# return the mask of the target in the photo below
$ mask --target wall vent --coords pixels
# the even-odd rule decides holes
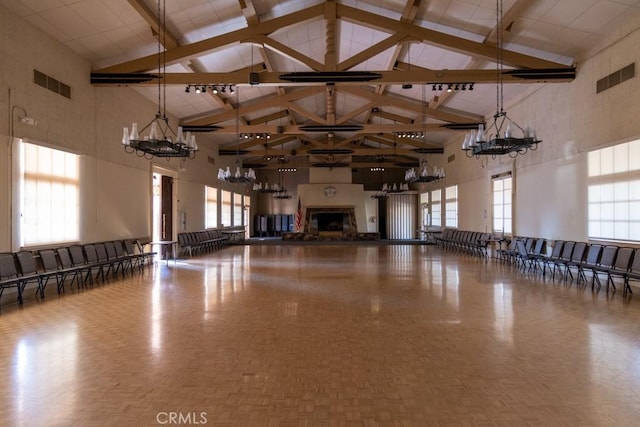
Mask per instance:
[[[50,90],[54,92],[67,98],[71,99],[71,88],[67,85],[39,71],[34,69],[34,83],[40,86]]]
[[[621,69],[616,71],[605,77],[597,81],[596,86],[596,92],[599,93],[623,82],[634,77],[635,77],[635,63],[633,63]]]

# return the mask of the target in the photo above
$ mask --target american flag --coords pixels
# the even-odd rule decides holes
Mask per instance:
[[[300,198],[298,198],[298,204],[296,213],[295,218],[295,225],[296,231],[300,232],[302,229],[302,211]]]

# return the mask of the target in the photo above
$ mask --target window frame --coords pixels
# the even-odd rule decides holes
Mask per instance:
[[[459,186],[455,185],[445,187],[444,202],[445,212],[444,219],[444,223],[447,228],[458,228],[459,221],[458,202],[458,187]],[[449,191],[455,192],[454,197],[450,197]]]
[[[81,156],[75,153],[35,142],[17,139],[17,162],[19,170],[17,177],[18,194],[17,198],[18,214],[18,247],[23,248],[43,247],[64,244],[77,243],[80,239]],[[40,193],[36,195],[32,194],[33,190]]]
[[[502,173],[491,176],[491,193],[492,197],[491,204],[492,210],[491,227],[492,233],[505,235],[509,236],[513,234],[513,230],[514,194],[514,183],[512,171]],[[500,220],[501,229],[496,228],[496,220]],[[496,196],[498,192],[500,195],[500,203],[496,203]],[[496,192],[496,184],[500,184],[501,188]],[[497,211],[500,211],[500,217],[496,217]],[[509,208],[508,215],[505,209],[508,205]],[[508,180],[508,188],[504,187]],[[506,202],[508,198],[508,204]]]
[[[640,139],[637,138],[588,152],[587,165],[587,235],[590,240],[598,241],[640,243]]]

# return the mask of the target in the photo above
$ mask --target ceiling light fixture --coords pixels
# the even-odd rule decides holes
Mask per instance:
[[[166,44],[166,17],[165,0],[161,1],[157,1],[157,26],[158,30],[157,41],[157,48],[158,70],[162,78],[158,78],[158,111],[155,116],[145,127],[138,131],[137,124],[132,122],[131,133],[127,127],[123,128],[122,144],[126,152],[150,159],[157,157],[169,158],[173,157],[186,158],[194,158],[198,148],[194,135],[189,132],[184,133],[182,127],[178,126],[177,134],[169,125],[169,120],[166,115],[166,87],[164,83],[166,72],[166,50],[161,47]],[[143,137],[139,136],[149,128],[149,134]]]
[[[239,160],[240,151],[236,149],[235,173],[232,173],[228,165],[225,169],[219,168],[217,177],[220,181],[232,183],[253,183],[256,179],[255,171],[251,168],[243,172],[241,168],[240,159]],[[240,136],[239,129],[239,93],[236,92],[235,108],[236,116],[236,137],[238,140]],[[219,156],[221,151],[219,150]]]
[[[462,147],[467,157],[478,157],[482,155],[489,155],[493,157],[506,154],[513,158],[520,154],[524,154],[531,150],[536,150],[538,145],[542,141],[538,139],[534,130],[528,125],[524,128],[509,118],[503,107],[504,100],[503,79],[503,47],[502,24],[502,0],[496,0],[496,36],[497,40],[496,47],[496,72],[497,76],[496,99],[497,108],[493,118],[493,122],[485,132],[483,123],[479,125],[477,131],[473,130],[465,135]],[[515,137],[511,125],[518,129],[523,135],[522,137]]]
[[[444,168],[440,168],[434,167],[430,168],[426,157],[421,159],[419,164],[420,168],[418,173],[413,166],[407,170],[405,174],[405,181],[411,183],[421,182],[426,183],[441,181],[445,176]],[[427,124],[426,109],[427,104],[426,101],[426,86],[423,84],[422,91],[422,122],[424,126],[424,130],[421,135],[424,139],[425,147],[423,151],[427,152],[429,149],[427,146],[427,135],[426,128]]]

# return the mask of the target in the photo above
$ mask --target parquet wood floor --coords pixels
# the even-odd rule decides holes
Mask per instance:
[[[0,315],[0,424],[10,426],[104,426],[183,425],[237,426],[590,426],[637,425],[640,419],[640,305],[636,299],[624,303],[620,292],[612,296],[523,274],[507,266],[426,246],[261,246],[235,246],[210,255],[155,266],[136,276],[57,297],[53,286],[43,302],[29,295],[22,309],[4,303]]]

